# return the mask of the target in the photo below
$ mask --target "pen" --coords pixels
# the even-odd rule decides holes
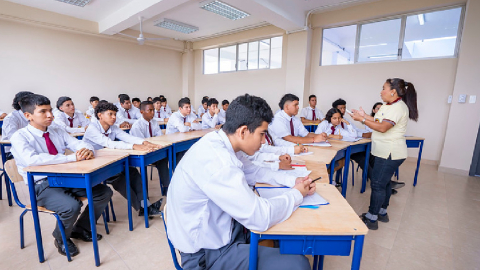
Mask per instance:
[[[313,180],[312,181],[311,183],[313,183],[318,180],[322,179],[322,177],[321,176]]]

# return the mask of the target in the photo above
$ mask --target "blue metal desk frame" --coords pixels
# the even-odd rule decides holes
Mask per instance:
[[[27,175],[32,212],[36,236],[37,247],[40,263],[45,262],[42,238],[38,214],[33,175],[47,176],[50,187],[80,188],[85,188],[87,195],[89,211],[89,216],[91,228],[95,261],[96,266],[100,265],[99,253],[97,239],[96,222],[93,204],[92,187],[103,182],[104,180],[117,174],[125,170],[126,181],[126,185],[130,187],[130,179],[128,171],[129,165],[128,156],[122,159],[90,173],[84,174],[48,173],[50,172],[28,172]],[[130,193],[130,189],[127,188],[127,202],[128,208],[129,230],[132,231],[133,227]]]
[[[0,149],[3,167],[0,171],[2,171],[2,174],[4,177],[5,182],[6,190],[8,201],[9,206],[12,206],[12,197],[10,188],[9,179],[7,173],[5,172],[6,154],[5,147],[7,146],[11,146],[11,144],[0,144]],[[1,176],[0,178],[0,200],[3,199],[2,192]],[[4,122],[2,121],[1,121],[2,123]]]

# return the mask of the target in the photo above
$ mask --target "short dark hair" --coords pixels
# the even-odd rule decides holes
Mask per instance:
[[[61,110],[60,109],[60,108],[63,104],[64,103],[67,101],[72,100],[70,97],[65,96],[61,96],[57,101],[56,105],[57,109]]]
[[[279,103],[279,106],[282,111],[286,102],[299,101],[299,99],[296,95],[292,94],[285,94],[281,99]]]
[[[118,98],[121,98],[122,95],[124,95],[124,94],[120,94],[119,93]]]
[[[337,108],[337,106],[342,105],[346,105],[346,101],[340,98],[336,100],[332,103],[332,107],[335,108]]]
[[[167,102],[167,99],[164,97],[160,97],[160,101],[161,103],[166,102]]]
[[[153,103],[152,104],[158,101],[159,102],[161,102],[161,98],[157,97],[155,97],[155,99],[154,97],[152,101]]]
[[[381,102],[377,102],[373,105],[371,114],[370,114],[373,118],[375,115],[375,113],[373,111],[378,105],[383,105],[383,103]]]
[[[147,101],[150,99],[152,99],[152,97],[147,97]]]
[[[159,98],[164,98],[165,96],[164,95],[160,95]]]
[[[140,102],[142,101],[138,98],[136,97],[132,99],[132,102]]]
[[[339,109],[335,108],[331,108],[326,114],[325,119],[326,120],[330,123],[331,123],[331,119],[335,113],[339,113],[343,118],[343,116]]]
[[[207,99],[208,101],[209,97],[210,96],[203,96],[202,100],[205,99]]]
[[[98,97],[96,96],[92,96],[90,99],[90,103],[96,101],[100,101]]]
[[[124,101],[130,100],[130,97],[126,94],[121,94],[120,97],[120,103],[123,104],[126,102]]]
[[[316,95],[310,95],[309,98],[309,102],[312,98],[316,98]]]
[[[217,105],[219,104],[218,100],[214,98],[210,98],[207,103],[207,107],[208,105],[209,107],[213,104],[217,104]]]
[[[226,112],[226,121],[222,128],[223,131],[228,134],[234,134],[238,128],[243,126],[247,126],[248,130],[253,133],[263,122],[271,123],[273,118],[273,114],[271,109],[267,102],[262,98],[245,94],[234,99]]]
[[[185,98],[181,98],[178,103],[178,106],[181,108],[186,104],[190,105],[191,103],[190,104],[190,99],[187,97],[183,97]]]
[[[104,100],[103,100],[99,102],[95,109],[95,115],[97,119],[99,119],[98,114],[101,113],[108,111],[111,111],[118,112],[118,107],[113,104]]]
[[[222,106],[230,103],[229,102],[228,100],[227,100],[223,100],[222,102]]]
[[[208,99],[204,98],[202,100],[202,104],[207,103],[208,103]]]
[[[16,94],[13,100],[12,107],[16,110],[21,110],[21,106],[19,104],[24,97],[34,94],[34,93],[27,91],[21,91]]]
[[[146,106],[148,105],[152,105],[153,107],[153,102],[151,101],[142,101],[140,104],[140,110],[143,111],[144,111]]]
[[[32,114],[34,113],[36,107],[38,106],[47,105],[51,105],[50,100],[46,97],[42,95],[36,94],[32,94],[30,95],[24,96],[20,101],[20,106],[22,111],[24,112],[28,112]]]

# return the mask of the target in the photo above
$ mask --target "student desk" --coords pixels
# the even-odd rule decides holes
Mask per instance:
[[[160,129],[166,129],[166,125],[167,123],[163,121],[159,121],[157,122],[159,125]]]
[[[279,240],[281,254],[293,254],[314,255],[314,269],[323,269],[323,260],[325,255],[349,256],[351,249],[351,243],[354,242],[352,265],[351,269],[359,269],[362,255],[364,237],[367,233],[368,229],[345,199],[341,196],[336,188],[332,185],[325,183],[317,183],[317,192],[330,203],[316,209],[300,208],[295,211],[289,219],[272,227],[265,232],[251,231],[251,235],[249,265],[249,270],[257,270],[258,244],[259,240],[270,239]]]
[[[50,187],[81,188],[85,188],[87,195],[91,228],[95,261],[96,266],[100,266],[100,261],[98,247],[95,215],[93,206],[92,187],[103,182],[104,180],[117,174],[125,170],[126,180],[126,185],[129,186],[130,182],[128,171],[129,164],[128,158],[128,154],[116,153],[102,154],[101,150],[96,152],[96,159],[54,165],[32,166],[24,168],[27,173],[29,191],[33,218],[34,222],[39,259],[40,263],[45,261],[37,205],[33,175],[47,176]],[[130,190],[127,188],[128,214],[130,229],[132,231],[132,219],[130,195]]]
[[[423,143],[424,145],[425,138],[418,137],[412,136],[407,136],[406,138],[407,148],[419,148],[419,151],[417,160],[417,164],[415,172],[414,181],[413,186],[416,186],[417,182],[417,179],[420,165],[423,148]]]
[[[9,206],[12,206],[12,202],[11,193],[8,176],[5,170],[6,156],[6,152],[5,147],[10,146],[12,146],[11,145],[10,141],[0,139],[0,149],[3,167],[0,170],[2,173],[0,176],[0,200],[4,199],[3,198],[2,191],[2,187],[1,176],[3,175],[4,177],[8,202]]]
[[[147,200],[147,173],[146,166],[153,163],[165,158],[168,158],[170,164],[172,164],[172,154],[171,143],[163,143],[158,141],[154,143],[161,145],[163,147],[155,151],[126,150],[114,149],[109,149],[105,148],[101,150],[103,154],[107,155],[110,153],[115,154],[119,154],[123,153],[128,155],[129,165],[136,167],[140,167],[142,182],[143,191],[144,209],[148,209]],[[144,210],[145,227],[149,229],[148,211]],[[169,172],[169,179],[171,179],[172,173],[172,169],[170,165]],[[131,231],[133,225],[129,223]]]
[[[308,131],[311,132],[315,132],[319,124],[320,123],[316,123],[312,121],[313,122],[307,121],[303,123],[303,124]]]

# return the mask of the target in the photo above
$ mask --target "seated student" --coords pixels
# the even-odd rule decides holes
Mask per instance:
[[[4,119],[7,115],[8,114],[0,110],[0,120]]]
[[[153,117],[154,113],[154,107],[152,102],[147,101],[143,101],[140,107],[142,118],[133,124],[129,134],[136,137],[143,138],[148,138],[153,137],[162,136],[163,134],[157,122]],[[159,178],[161,182],[162,187],[164,187],[165,191],[167,190],[169,183],[168,157],[154,163],[156,167],[159,174]],[[158,98],[156,97],[154,100]]]
[[[120,97],[120,108],[118,108],[118,111],[116,116],[117,120],[116,124],[122,128],[124,127],[127,128],[131,128],[131,125],[139,119],[141,118],[140,110],[134,107],[132,107],[132,103],[130,102],[130,98],[127,94],[122,94]]]
[[[219,115],[220,109],[219,111],[218,105],[218,101],[214,98],[212,98],[208,100],[207,105],[207,112],[203,114],[202,119],[202,128],[205,129],[211,128],[215,128],[219,129],[225,123],[225,119]]]
[[[122,95],[125,95],[123,94],[119,94],[118,97],[118,102],[114,103],[114,104],[119,110],[121,107],[120,99]]]
[[[166,107],[166,111],[170,113],[171,115],[172,111],[169,105],[168,105],[166,97],[164,95],[160,95],[159,98],[161,99],[165,98],[165,106],[163,105],[163,101],[162,103],[162,107]]]
[[[351,124],[353,128],[357,134],[358,137],[363,137],[363,134],[362,129],[358,128],[354,123],[353,119],[347,114],[345,113],[346,111],[346,101],[340,98],[338,99],[332,103],[332,107],[335,108],[339,109],[342,115],[342,121],[341,125],[343,129],[346,123],[347,122],[351,123]]]
[[[223,117],[225,120],[226,118],[226,110],[227,110],[229,105],[229,101],[227,100],[223,100],[222,103],[222,108],[221,106],[219,115]]]
[[[208,108],[208,99],[202,99],[202,104],[199,108],[197,113],[199,118],[202,118],[205,113],[207,112]]]
[[[135,108],[140,109],[140,104],[141,102],[139,98],[136,97],[132,99],[132,103]]]
[[[158,149],[158,146],[131,135],[123,131],[115,125],[117,109],[112,103],[102,101],[96,106],[95,115],[98,121],[92,121],[83,138],[84,141],[92,145],[96,151],[103,148],[120,149],[126,149],[141,150],[145,151]],[[130,190],[132,206],[135,210],[139,211],[139,216],[144,216],[142,181],[141,176],[135,167],[129,167],[130,181]],[[127,198],[126,181],[124,172],[119,174],[106,180],[107,183],[112,185],[124,198]],[[152,204],[147,201],[149,216],[160,215],[161,200]]]
[[[356,136],[360,135],[362,135],[358,137],[371,138],[372,132],[373,131],[371,128],[364,124],[365,129],[362,130],[362,134],[359,134]],[[380,107],[384,104],[382,102],[379,102],[375,103],[372,109],[372,111],[370,115],[373,117],[375,117],[375,114],[379,111]]]
[[[275,136],[281,138],[286,141],[294,143],[300,143],[304,144],[307,143],[322,142],[326,140],[326,134],[321,134],[309,133],[302,123],[299,119],[294,116],[298,114],[299,106],[299,98],[292,94],[285,94],[282,98],[279,104],[280,110],[275,116],[272,122],[269,127],[269,132]]]
[[[348,121],[342,121],[342,116],[341,111],[335,108],[331,108],[327,113],[325,117],[325,120],[320,123],[316,129],[315,134],[325,133],[329,139],[338,139],[336,140],[348,139],[352,140],[356,138],[356,132]],[[343,128],[341,123],[344,123]]]
[[[164,120],[161,116],[161,107],[162,109],[161,103],[161,99],[159,97],[155,97],[154,99],[153,97],[152,103],[154,107],[154,113],[153,118],[156,122],[157,121],[163,122]]]
[[[319,123],[324,120],[324,115],[322,111],[316,108],[317,103],[317,99],[315,95],[310,95],[309,98],[309,106],[305,108],[303,108],[300,114],[302,122],[302,123],[309,122]]]
[[[161,97],[160,99],[161,105],[161,110],[164,115],[164,118],[168,119],[172,113],[172,111],[167,102],[167,99],[165,97]]]
[[[147,101],[153,101],[152,97],[147,97]]]
[[[63,129],[50,127],[53,121],[52,110],[49,99],[41,95],[31,94],[21,99],[20,104],[21,108],[29,122],[27,126],[17,131],[11,138],[12,150],[19,173],[28,185],[27,173],[23,171],[24,167],[41,165],[58,164],[86,160],[94,158],[93,146],[68,135]],[[80,252],[70,238],[74,238],[87,242],[92,242],[89,215],[89,207],[85,208],[84,212],[80,215],[82,204],[76,197],[87,197],[86,190],[79,188],[50,188],[45,176],[34,176],[35,190],[38,206],[44,207],[58,214],[64,225],[67,243],[63,242],[58,225],[53,232],[55,246],[60,254],[66,255],[64,244],[68,245],[70,256],[76,256]],[[100,184],[92,188],[95,215],[95,219],[98,220],[108,203],[112,195],[111,188]],[[71,155],[64,155],[67,148],[76,153]],[[97,240],[102,240],[102,235],[97,233]]]
[[[88,109],[85,113],[87,118],[89,119],[93,117],[94,119],[94,112],[97,105],[99,101],[100,101],[98,97],[94,96],[93,95],[90,99],[90,104]]]
[[[199,266],[207,266],[210,270],[231,269],[248,269],[250,248],[249,243],[249,230],[265,231],[272,226],[286,220],[301,203],[305,195],[315,193],[316,187],[309,178],[299,178],[256,166],[240,154],[241,151],[251,156],[258,150],[265,139],[265,133],[273,116],[270,108],[264,99],[248,95],[236,97],[227,112],[227,121],[219,131],[210,132],[198,141],[187,153],[176,169],[171,182],[167,197],[168,217],[167,222],[168,236],[174,247],[181,251],[181,262],[184,270],[199,269]],[[281,255],[278,249],[258,246],[258,269],[310,269],[310,264],[304,255]],[[294,187],[280,196],[268,199],[257,196],[250,187],[261,181],[265,183]]]
[[[65,129],[68,133],[85,132],[90,122],[79,110],[75,110],[75,106],[71,98],[65,96],[61,96],[57,101],[56,105],[58,109],[54,120],[57,125]]]

